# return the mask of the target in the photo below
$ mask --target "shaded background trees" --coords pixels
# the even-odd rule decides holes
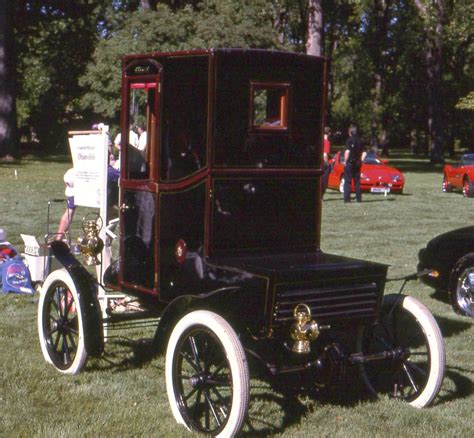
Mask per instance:
[[[15,126],[17,120],[22,140],[38,141],[37,150],[67,151],[66,133],[68,129],[88,128],[92,122],[103,121],[116,127],[119,118],[120,57],[126,53],[217,47],[262,47],[321,54],[331,59],[329,71],[327,121],[335,131],[344,131],[350,121],[360,125],[367,139],[380,146],[410,148],[415,153],[427,153],[435,163],[456,148],[473,148],[474,96],[474,3],[470,0],[112,0],[80,0],[73,2],[54,0],[19,0],[15,2],[0,1],[1,18],[0,35],[0,134],[0,156],[17,153]],[[17,74],[8,77],[8,68]]]
[[[13,4],[7,0],[0,0],[0,103],[0,158],[12,159],[13,155],[17,155],[19,150],[14,146],[18,143],[16,128],[16,76],[15,71],[16,57],[14,48],[13,25]]]

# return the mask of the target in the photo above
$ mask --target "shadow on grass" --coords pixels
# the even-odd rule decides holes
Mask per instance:
[[[320,407],[324,405],[347,407],[355,407],[362,401],[374,400],[374,397],[368,394],[355,369],[352,369],[346,381],[339,386],[327,389],[323,388],[318,388],[314,385],[307,385],[314,380],[307,373],[278,376],[266,376],[251,380],[251,395],[248,418],[241,436],[247,437],[268,436],[279,433],[283,433],[291,426],[300,423],[303,417],[314,412]]]
[[[443,290],[437,289],[429,296],[435,300],[442,302],[446,304],[449,304],[449,301],[448,292]]]
[[[39,153],[35,154],[31,154],[25,155],[20,159],[16,159],[13,161],[0,161],[0,168],[20,168],[27,165],[31,164],[32,161],[36,161],[48,163],[71,163],[71,156],[64,154],[54,154]]]
[[[158,355],[153,345],[153,339],[149,338],[133,339],[125,337],[110,337],[106,345],[106,350],[97,362],[90,367],[97,371],[110,371],[119,372],[130,369],[138,368],[152,361]]]
[[[252,394],[248,418],[242,436],[246,437],[263,436],[268,436],[279,433],[284,433],[286,429],[295,424],[299,424],[304,416],[315,412],[320,406],[327,405],[345,407],[356,407],[362,402],[377,402],[377,396],[370,395],[360,380],[354,374],[341,388],[330,391],[305,390],[299,387],[297,383],[291,379],[286,378],[279,382],[273,382],[268,386],[252,385]],[[474,382],[466,375],[474,373],[474,369],[466,369],[455,367],[447,367],[446,371],[445,380],[451,380],[453,389],[444,391],[435,399],[434,406],[439,406],[456,400],[469,398],[474,392]],[[260,414],[253,412],[255,404],[259,405]]]
[[[467,373],[474,374],[474,369],[468,370],[462,368],[449,366],[450,367],[446,367],[445,381],[450,380],[454,385],[454,389],[445,391],[446,393],[437,398],[435,405],[439,405],[456,400],[460,399],[467,398],[474,393],[474,384],[470,378],[466,376]]]
[[[455,336],[471,328],[474,321],[471,319],[466,318],[466,321],[455,320],[443,317],[438,317],[437,315],[436,319],[444,338]]]

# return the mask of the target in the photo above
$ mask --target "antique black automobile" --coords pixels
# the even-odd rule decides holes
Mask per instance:
[[[217,50],[126,56],[123,61],[121,137],[131,143],[130,128],[141,123],[147,130],[140,147],[122,141],[120,191],[120,257],[108,267],[101,281],[95,280],[61,242],[53,244],[54,255],[65,267],[50,274],[42,289],[38,318],[41,346],[46,360],[63,373],[75,374],[85,366],[88,357],[103,354],[103,325],[116,317],[113,311],[101,312],[97,291],[122,292],[139,298],[148,315],[160,315],[154,345],[166,351],[166,383],[171,409],[177,421],[192,430],[218,436],[233,436],[242,428],[249,402],[249,360],[265,367],[269,374],[303,373],[309,384],[325,387],[343,383],[347,366],[358,367],[369,391],[388,393],[421,408],[431,403],[439,391],[444,373],[444,346],[437,324],[427,309],[415,299],[400,294],[383,298],[388,266],[324,253],[320,249],[322,142],[326,66],[324,58],[274,51],[221,49]],[[86,227],[90,237],[83,246],[90,261],[94,227]]]

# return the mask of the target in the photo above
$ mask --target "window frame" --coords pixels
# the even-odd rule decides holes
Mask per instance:
[[[288,132],[290,128],[290,106],[291,84],[287,82],[261,81],[250,81],[250,91],[249,114],[249,132],[268,132],[272,133],[283,132]],[[280,125],[275,125],[255,124],[255,93],[260,90],[275,90],[279,89],[283,91],[280,101]]]

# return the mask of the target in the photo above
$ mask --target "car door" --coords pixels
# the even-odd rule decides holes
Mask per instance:
[[[121,176],[120,185],[121,191],[120,214],[121,233],[120,260],[120,281],[123,289],[135,289],[153,293],[158,290],[157,257],[157,194],[158,190],[157,177],[157,157],[158,121],[160,82],[160,66],[156,63],[142,63],[132,64],[129,68],[130,74],[125,74],[123,86],[124,103],[122,107],[121,136]]]

